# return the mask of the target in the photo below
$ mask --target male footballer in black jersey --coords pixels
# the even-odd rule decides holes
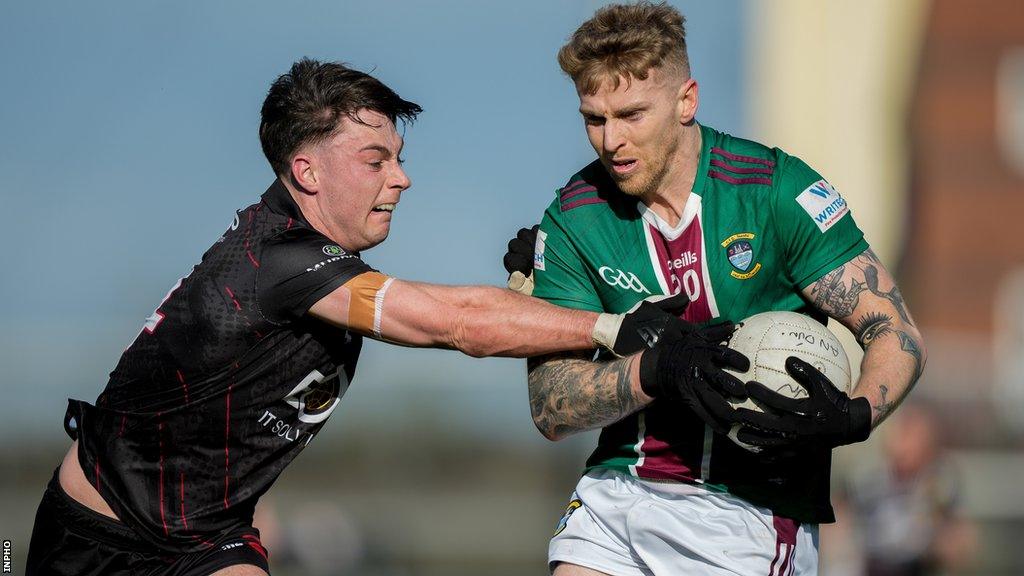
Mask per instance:
[[[237,212],[233,224],[164,298],[122,357],[95,403],[70,399],[64,426],[74,442],[44,494],[35,522],[27,565],[27,575],[267,575],[268,555],[251,523],[256,502],[298,452],[312,440],[345,393],[353,377],[363,336],[401,344],[456,349],[474,356],[527,356],[602,346],[620,355],[641,351],[654,331],[686,331],[697,345],[715,348],[724,359],[727,349],[696,337],[701,333],[666,312],[679,302],[647,303],[627,315],[605,315],[565,309],[494,287],[450,287],[402,281],[373,270],[360,256],[388,236],[393,212],[410,183],[401,165],[402,140],[395,123],[412,121],[421,110],[370,76],[338,64],[303,59],[274,82],[263,105],[259,134],[265,154],[278,177],[256,203]],[[639,373],[622,374],[623,385],[639,389]]]

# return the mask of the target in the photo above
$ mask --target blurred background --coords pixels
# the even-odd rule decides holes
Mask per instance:
[[[502,284],[504,243],[521,226],[536,222],[557,187],[592,157],[577,113],[575,91],[556,66],[555,53],[573,30],[604,2],[585,0],[486,2],[467,0],[237,2],[13,2],[0,5],[0,189],[4,216],[0,237],[0,538],[13,541],[14,574],[21,574],[37,499],[69,443],[60,426],[67,396],[94,400],[116,361],[163,295],[230,223],[235,209],[252,203],[273,179],[257,142],[258,110],[271,81],[302,56],[342,61],[375,75],[426,111],[406,132],[405,156],[414,187],[403,196],[388,242],[363,255],[372,266],[398,277],[432,282]],[[845,195],[873,247],[896,276],[926,338],[931,361],[910,400],[866,444],[837,451],[834,474],[839,523],[822,530],[823,574],[1024,574],[1024,379],[1024,245],[1017,220],[1024,209],[1024,5],[1018,0],[829,1],[673,1],[686,14],[692,69],[702,88],[699,122],[780,147],[812,164]],[[368,343],[353,387],[319,436],[273,488],[259,517],[276,575],[544,574],[547,543],[596,436],[588,433],[554,444],[543,439],[530,421],[523,361],[470,359],[451,352],[408,350]]]

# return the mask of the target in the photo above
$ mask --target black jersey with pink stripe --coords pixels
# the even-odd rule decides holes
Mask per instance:
[[[282,183],[276,180],[257,203],[237,212],[234,222],[203,256],[200,263],[170,291],[123,355],[94,405],[71,399],[67,417],[69,432],[79,440],[79,459],[83,470],[120,519],[153,544],[174,552],[201,550],[222,533],[250,524],[255,503],[292,459],[313,439],[352,381],[362,337],[318,321],[305,314],[313,303],[356,276],[372,270],[357,254],[349,253],[310,226]]]

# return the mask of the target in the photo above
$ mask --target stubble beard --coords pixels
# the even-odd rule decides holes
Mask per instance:
[[[667,147],[662,155],[655,161],[645,164],[654,168],[621,180],[617,178],[612,170],[608,170],[622,192],[629,196],[641,198],[654,194],[660,189],[670,168],[671,160],[679,146],[679,142],[677,138]]]
[[[623,180],[618,183],[620,190],[626,195],[639,198],[647,196],[657,191],[661,185],[668,171],[669,166],[667,157],[656,164],[657,168],[655,172],[647,172],[643,174],[638,174],[631,178]]]

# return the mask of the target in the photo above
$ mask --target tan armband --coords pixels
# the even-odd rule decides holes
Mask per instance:
[[[366,334],[370,334],[380,339],[381,321],[385,294],[394,279],[378,272],[364,272],[342,285],[350,291],[349,316],[347,325],[354,330]]]

